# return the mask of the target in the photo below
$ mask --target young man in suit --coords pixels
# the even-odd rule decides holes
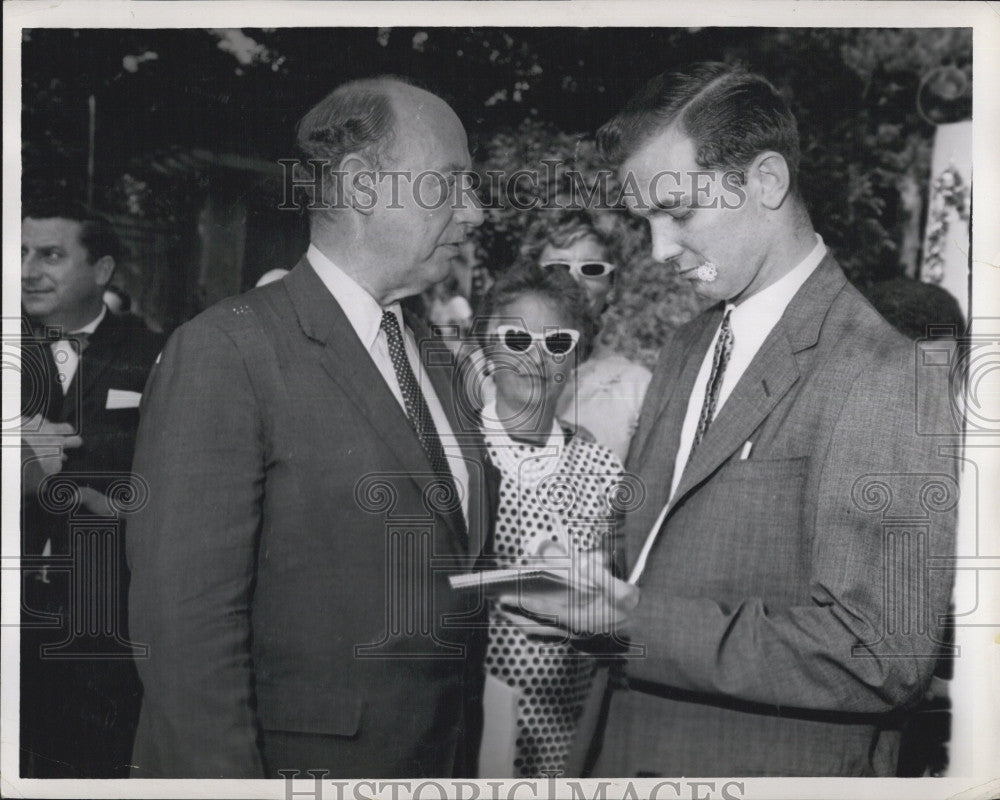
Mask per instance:
[[[649,221],[654,256],[690,279],[712,307],[669,337],[651,382],[626,466],[646,485],[645,503],[624,522],[628,583],[608,580],[619,601],[606,609],[635,648],[610,696],[603,745],[594,773],[619,776],[720,775],[894,775],[902,714],[923,695],[932,675],[951,588],[949,571],[931,568],[931,558],[953,555],[956,492],[955,453],[943,454],[937,434],[952,427],[947,389],[917,392],[918,353],[852,287],[814,229],[796,187],[800,150],[795,120],[781,95],[762,77],[721,64],[701,64],[684,73],[661,75],[649,82],[598,134],[602,151],[619,166],[628,210]],[[553,611],[538,602],[528,610]]]
[[[74,204],[50,201],[25,204],[22,222],[22,305],[25,316],[22,381],[23,450],[22,511],[23,554],[32,561],[24,582],[25,615],[22,630],[21,727],[21,772],[26,777],[126,777],[138,712],[140,687],[125,633],[126,574],[122,533],[105,493],[127,484],[138,421],[139,397],[163,341],[137,317],[112,315],[101,299],[122,252],[110,222]],[[100,556],[80,539],[73,521],[85,516],[101,518]],[[88,585],[100,587],[83,602],[75,589]],[[68,484],[76,490],[78,503],[62,504]]]
[[[487,472],[480,441],[465,434],[452,393],[453,360],[442,341],[423,342],[427,332],[401,314],[399,302],[445,278],[467,234],[483,217],[459,172],[471,166],[465,131],[454,111],[438,97],[395,78],[373,78],[344,84],[319,103],[299,122],[298,141],[315,179],[310,215],[311,243],[303,259],[282,279],[220,303],[175,331],[148,383],[134,469],[149,486],[149,504],[130,520],[131,630],[151,651],[139,667],[145,693],[133,759],[134,777],[219,778],[279,777],[279,771],[325,770],[331,777],[471,775],[478,741],[484,634],[481,604],[450,590],[447,574],[471,569],[488,545],[494,479]]]

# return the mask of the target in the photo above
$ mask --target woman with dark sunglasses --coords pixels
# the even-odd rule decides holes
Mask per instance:
[[[563,393],[558,410],[560,416],[588,430],[598,442],[606,446],[624,461],[651,376],[649,370],[617,353],[597,338],[592,354],[581,363],[572,386]],[[525,257],[538,263],[544,270],[562,272],[571,276],[586,293],[593,318],[598,321],[612,301],[617,275],[613,243],[585,211],[569,211],[554,219],[540,218],[530,229],[523,249]]]
[[[560,397],[571,383],[576,362],[589,354],[594,336],[586,294],[568,274],[531,265],[516,267],[499,278],[488,294],[479,321],[484,355],[489,362],[494,386],[480,416],[489,457],[502,475],[494,548],[498,567],[529,566],[541,556],[549,558],[604,558],[615,526],[611,503],[622,476],[622,464],[609,450],[583,436],[555,416]],[[484,734],[479,766],[481,777],[544,777],[551,770],[563,770],[594,674],[594,659],[575,650],[563,637],[547,640],[526,634],[525,621],[496,606],[491,612],[490,637],[486,660],[487,680]]]

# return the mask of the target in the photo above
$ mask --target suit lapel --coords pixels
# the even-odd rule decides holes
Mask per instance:
[[[413,333],[422,366],[444,411],[468,469],[468,524],[464,526],[469,536],[468,551],[471,556],[479,554],[484,543],[483,536],[485,529],[481,521],[487,500],[476,474],[476,470],[487,463],[477,431],[466,419],[460,417],[456,404],[457,388],[455,384],[458,369],[456,361],[458,357],[443,340],[433,338],[426,325],[412,314],[404,313],[406,323]],[[472,524],[479,518],[480,524]]]
[[[334,381],[340,385],[388,451],[392,453],[402,471],[422,490],[423,484],[417,476],[429,474],[432,469],[418,438],[405,413],[386,383],[340,306],[304,257],[284,281],[302,329],[306,336],[325,345],[320,356],[321,366]],[[455,522],[444,515],[453,539],[458,543],[459,537]],[[461,550],[468,546],[461,541]]]
[[[49,339],[34,329],[31,322],[25,316],[22,320],[22,338],[25,343],[20,356],[23,362],[21,386],[21,414],[38,413],[50,421],[59,421],[64,399],[62,389],[57,377],[57,370]]]
[[[651,527],[668,500],[680,434],[687,406],[703,357],[721,318],[721,310],[714,309],[700,316],[670,339],[655,371],[646,399],[638,428],[627,459],[627,470],[642,477],[646,493],[644,501],[640,508],[628,515],[624,529],[624,553],[620,554],[623,563],[631,564],[640,552]]]
[[[407,326],[413,333],[422,366],[428,376],[435,393],[443,408],[450,425],[460,442],[463,455],[469,458],[472,454],[466,437],[459,435],[463,430],[458,419],[455,403],[455,389],[452,382],[456,372],[455,355],[442,340],[432,338],[429,330],[419,319],[404,311],[404,318]]]
[[[640,461],[651,456],[673,465],[679,445],[680,433],[689,400],[703,359],[722,317],[721,307],[705,313],[685,344],[682,340],[680,352],[674,356],[673,364],[680,367],[667,368],[670,389],[654,400],[657,404],[638,455]],[[657,436],[657,432],[667,432],[667,437]],[[668,487],[673,478],[668,475]],[[651,446],[655,446],[655,451],[651,453]]]
[[[59,421],[69,421],[76,409],[75,397],[85,398],[90,396],[101,379],[114,365],[107,354],[116,350],[113,346],[121,334],[121,326],[118,319],[108,310],[102,321],[90,336],[86,348],[80,353],[77,369],[66,393]],[[96,398],[97,402],[104,404],[106,398]]]
[[[779,322],[771,332],[740,379],[687,466],[672,500],[673,507],[690,491],[708,477],[742,445],[798,380],[799,370],[795,353],[815,345],[823,321],[835,297],[847,280],[833,257],[828,254],[795,295]]]
[[[684,470],[673,499],[674,506],[692,488],[711,474],[744,443],[750,435],[768,415],[796,381],[799,374],[792,350],[784,333],[775,329],[757,354],[710,426],[704,438]]]
[[[626,532],[627,558],[634,559],[640,551],[651,526],[668,501],[680,435],[689,399],[704,356],[721,319],[721,308],[709,311],[689,328],[686,337],[674,340],[671,346],[676,346],[675,353],[667,353],[657,385],[663,387],[662,396],[648,398],[655,405],[651,407],[648,420],[640,423],[634,457],[630,454],[627,469],[644,477],[646,485],[646,499],[641,509],[630,516]]]

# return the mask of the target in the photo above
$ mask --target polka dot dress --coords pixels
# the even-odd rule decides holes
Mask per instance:
[[[613,530],[613,515],[608,501],[623,472],[620,461],[602,446],[566,434],[558,447],[536,446],[487,438],[489,458],[500,468],[502,477],[495,540],[497,567],[510,567],[524,564],[543,540],[553,539],[578,550],[596,549]],[[548,770],[563,770],[594,674],[594,660],[566,644],[532,640],[494,610],[486,659],[486,671],[519,691],[514,775],[525,778],[544,777]],[[536,465],[548,463],[540,479]]]

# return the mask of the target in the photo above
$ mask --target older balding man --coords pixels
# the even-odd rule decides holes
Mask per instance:
[[[134,755],[134,777],[275,778],[280,770],[327,770],[332,777],[463,775],[474,769],[465,756],[477,746],[482,643],[475,601],[449,592],[447,574],[471,569],[487,542],[490,517],[489,482],[477,442],[461,435],[452,400],[448,351],[417,348],[424,332],[404,319],[398,302],[445,278],[469,230],[483,221],[461,173],[471,167],[466,132],[452,109],[438,97],[393,78],[375,78],[342,85],[308,113],[299,124],[299,147],[324,170],[318,184],[325,196],[312,198],[310,248],[286,278],[222,302],[177,330],[149,384],[134,469],[149,483],[150,502],[129,527],[132,635],[150,646],[150,658],[139,665],[145,694]]]

